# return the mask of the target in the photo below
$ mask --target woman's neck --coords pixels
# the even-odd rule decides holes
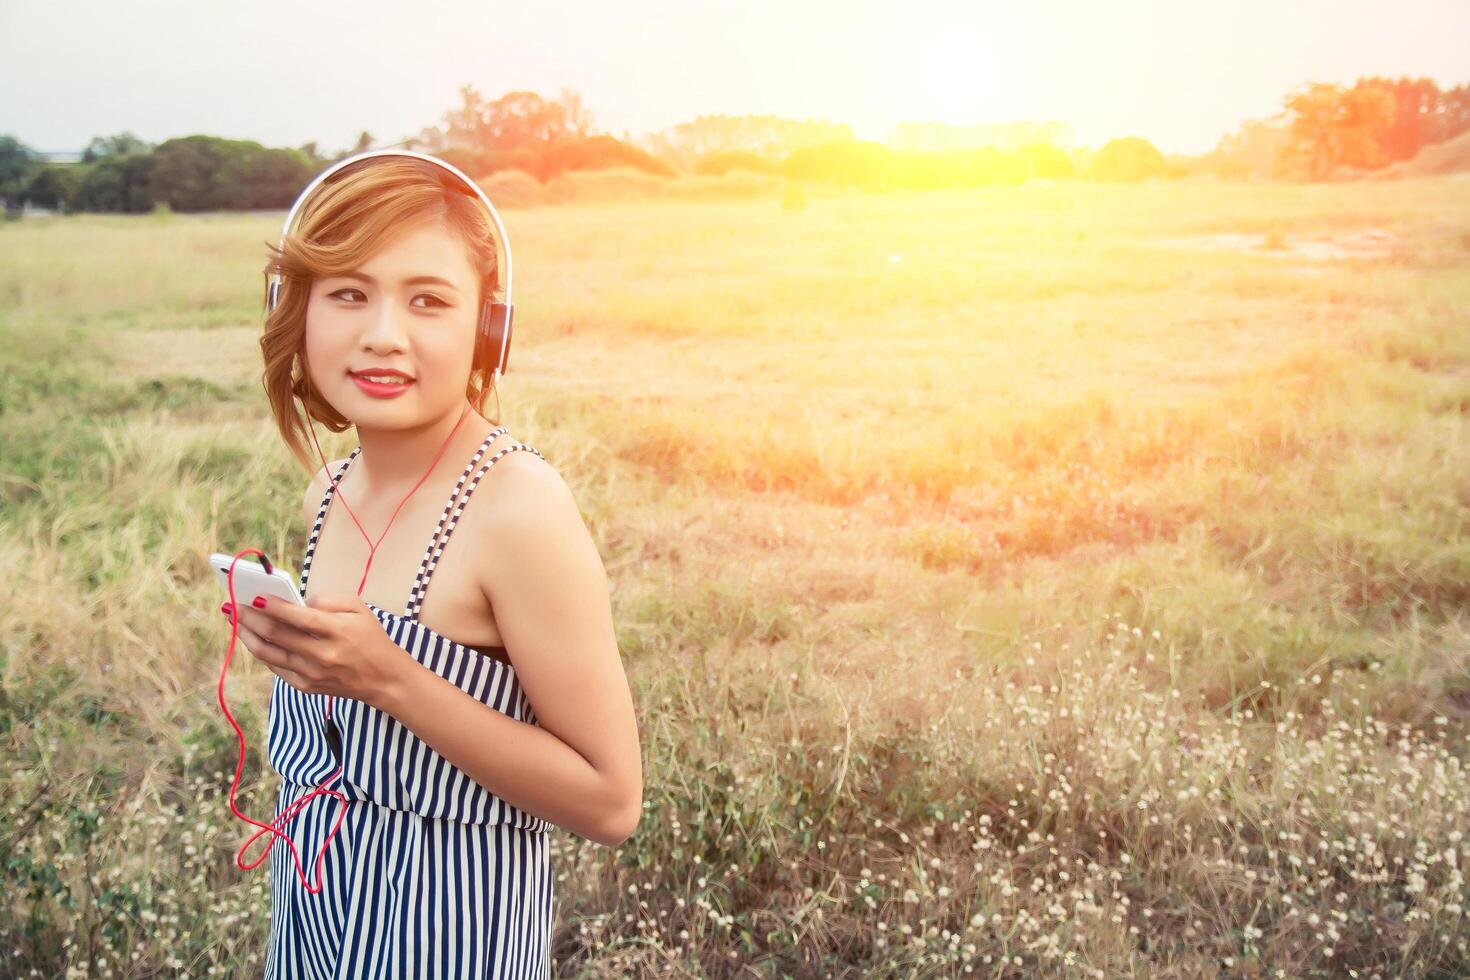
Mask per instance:
[[[386,430],[357,427],[358,442],[362,448],[353,470],[361,470],[359,478],[372,489],[374,496],[381,494],[403,498],[423,479],[425,483],[435,482],[433,475],[424,476],[432,464],[436,473],[446,469],[458,470],[494,427],[466,403],[460,411],[468,410],[462,419],[459,411],[418,427]]]

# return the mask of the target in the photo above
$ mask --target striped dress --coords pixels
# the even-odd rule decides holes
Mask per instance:
[[[281,830],[293,841],[313,894],[302,884],[292,852],[283,839],[273,837],[270,853],[271,911],[265,980],[344,980],[360,978],[549,978],[553,891],[549,855],[549,822],[513,807],[470,778],[387,713],[355,699],[303,693],[276,676],[269,707],[268,763],[281,777],[276,816],[342,768],[326,785],[348,797],[347,805],[327,794],[316,796],[283,823]],[[473,491],[490,466],[509,451],[539,451],[518,442],[495,452],[471,475],[503,427],[490,432],[462,474],[424,554],[403,615],[368,604],[389,637],[411,657],[487,705],[521,722],[537,722],[503,647],[478,648],[460,644],[419,624],[417,616],[437,562]],[[345,460],[323,496],[301,568],[300,591],[305,597],[312,556],[336,487],[362,449],[359,445]],[[340,810],[343,814],[318,878],[317,855]],[[323,721],[330,700],[331,722]]]

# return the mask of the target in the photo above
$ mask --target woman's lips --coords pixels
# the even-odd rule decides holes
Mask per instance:
[[[358,375],[354,374],[351,376],[356,385],[365,393],[372,397],[379,398],[393,398],[404,394],[414,382],[406,379],[403,383],[396,383],[386,384],[370,381]]]

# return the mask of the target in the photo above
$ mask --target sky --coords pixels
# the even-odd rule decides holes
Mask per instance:
[[[290,147],[315,140],[322,153],[350,149],[365,129],[381,147],[418,134],[460,103],[460,86],[473,84],[488,101],[521,89],[554,99],[565,88],[578,92],[598,131],[635,137],[707,114],[768,114],[849,124],[858,137],[883,141],[897,121],[935,121],[962,125],[1055,119],[1069,126],[1073,145],[1098,146],[1112,137],[1143,136],[1167,153],[1203,153],[1245,120],[1275,115],[1288,92],[1314,81],[1347,84],[1369,75],[1429,77],[1443,88],[1470,82],[1470,0],[1244,0],[1206,5],[1181,0],[885,0],[661,0],[497,2],[353,0],[251,0],[227,4],[203,0],[0,0],[0,131],[45,152],[79,151],[94,137],[129,131],[150,142],[199,133]]]

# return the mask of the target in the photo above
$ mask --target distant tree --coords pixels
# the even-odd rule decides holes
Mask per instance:
[[[427,126],[421,129],[420,134],[409,141],[409,148],[441,155],[450,150],[465,150],[477,155],[485,149],[476,145],[477,139],[476,133],[484,111],[485,99],[473,85],[464,85],[460,87],[461,107],[446,111],[442,117],[444,126]]]
[[[557,103],[564,108],[565,113],[567,136],[584,137],[595,135],[593,116],[590,110],[584,105],[580,94],[564,86],[560,91]]]
[[[1376,76],[1359,79],[1351,88],[1318,82],[1287,96],[1284,115],[1289,119],[1292,157],[1310,179],[1324,179],[1340,168],[1352,171],[1374,170],[1415,157],[1424,147],[1447,141],[1470,129],[1470,83],[1444,91],[1431,79],[1402,77],[1395,79]]]
[[[267,148],[256,142],[199,135],[168,140],[154,150],[151,178],[152,197],[179,212],[287,208],[301,185],[310,179],[315,163],[298,150]]]
[[[104,212],[140,213],[152,210],[154,202],[152,194],[152,173],[154,161],[152,154],[133,153],[124,155],[104,155],[91,164],[80,164],[82,176],[75,200],[77,210]]]
[[[134,213],[148,213],[161,206],[180,212],[275,209],[285,209],[324,161],[317,156],[314,142],[297,149],[270,148],[253,141],[227,139],[206,135],[193,135],[168,140],[146,152],[136,152],[136,144],[121,140],[94,140],[90,145],[93,161],[64,166],[65,174],[48,175],[43,187],[49,197],[58,192],[70,210]]]
[[[23,193],[42,166],[43,157],[13,136],[6,134],[0,136],[0,196],[8,209],[21,207]]]
[[[233,210],[283,209],[289,207],[299,190],[320,168],[315,160],[296,149],[267,148],[248,141],[231,141],[227,148],[226,158],[217,182],[224,187],[215,199],[215,207]]]
[[[461,88],[463,106],[445,115],[447,146],[483,152],[541,147],[555,139],[584,133],[572,122],[572,115],[565,104],[546,100],[535,92],[514,90],[493,101],[486,101],[473,86],[468,85]]]
[[[303,157],[311,162],[313,170],[320,170],[329,160],[321,154],[316,141],[310,141],[296,148]]]
[[[153,145],[137,137],[129,131],[107,137],[94,137],[83,151],[80,162],[85,163],[93,163],[104,157],[148,153],[152,149]]]
[[[433,126],[422,127],[416,136],[410,137],[405,141],[405,148],[438,155],[443,153],[447,147],[447,142],[444,129]]]
[[[229,207],[229,190],[223,174],[230,154],[228,143],[224,138],[206,135],[194,135],[167,140],[154,150],[153,182],[155,199],[169,205],[174,211],[183,212],[214,210]]]
[[[1075,166],[1070,156],[1050,141],[1034,141],[1022,145],[1017,151],[1017,155],[1032,176],[1055,179],[1069,178],[1075,176]]]
[[[1437,141],[1446,141],[1470,130],[1470,82],[1442,93],[1438,113]]]
[[[1283,112],[1269,118],[1246,120],[1235,130],[1221,137],[1212,150],[1193,161],[1191,169],[1224,177],[1271,179],[1289,175],[1292,167],[1290,125]]]
[[[521,169],[543,178],[553,169],[543,158],[552,145],[594,135],[591,115],[576,92],[563,87],[557,100],[548,100],[531,91],[512,91],[493,101],[487,101],[474,85],[460,87],[461,105],[445,113],[441,127],[426,127],[408,143],[414,148],[437,154],[476,177],[498,170]]]
[[[579,103],[574,108],[558,101],[548,101],[533,92],[519,91],[509,93],[488,105],[483,121],[482,129],[489,146],[499,149],[545,146],[557,141],[590,135],[585,123],[589,117]],[[573,108],[580,117],[574,118]]]
[[[24,198],[34,205],[64,212],[78,210],[80,191],[85,174],[81,166],[69,163],[46,163],[37,171],[24,192]]]
[[[1307,174],[1312,181],[1324,179],[1339,167],[1374,169],[1389,161],[1378,137],[1392,127],[1396,106],[1394,94],[1380,85],[1361,81],[1350,89],[1327,83],[1311,83],[1304,89],[1293,92],[1285,99],[1292,137],[1292,152],[1306,161]]]
[[[1383,164],[1410,159],[1424,146],[1441,140],[1439,109],[1442,94],[1434,81],[1428,78],[1411,79],[1406,77],[1395,80],[1379,77],[1359,80],[1356,87],[1381,89],[1392,99],[1393,109],[1385,123],[1372,134],[1380,150],[1379,157]]]
[[[1092,163],[1090,174],[1094,179],[1117,181],[1136,181],[1151,177],[1161,177],[1169,175],[1169,166],[1160,151],[1147,140],[1140,137],[1125,137],[1108,141],[1099,151]]]
[[[544,181],[562,170],[615,166],[632,166],[655,172],[662,165],[633,147],[594,131],[591,114],[577,92],[564,87],[557,98],[544,98],[531,91],[512,91],[491,102],[473,85],[461,85],[459,106],[444,114],[441,126],[425,126],[406,145],[441,157],[478,180],[500,170],[522,170]]]
[[[546,100],[536,93],[528,91],[515,91],[487,104],[479,125],[477,137],[486,149],[511,150],[525,148],[539,148],[565,133],[563,114],[554,110]]]

